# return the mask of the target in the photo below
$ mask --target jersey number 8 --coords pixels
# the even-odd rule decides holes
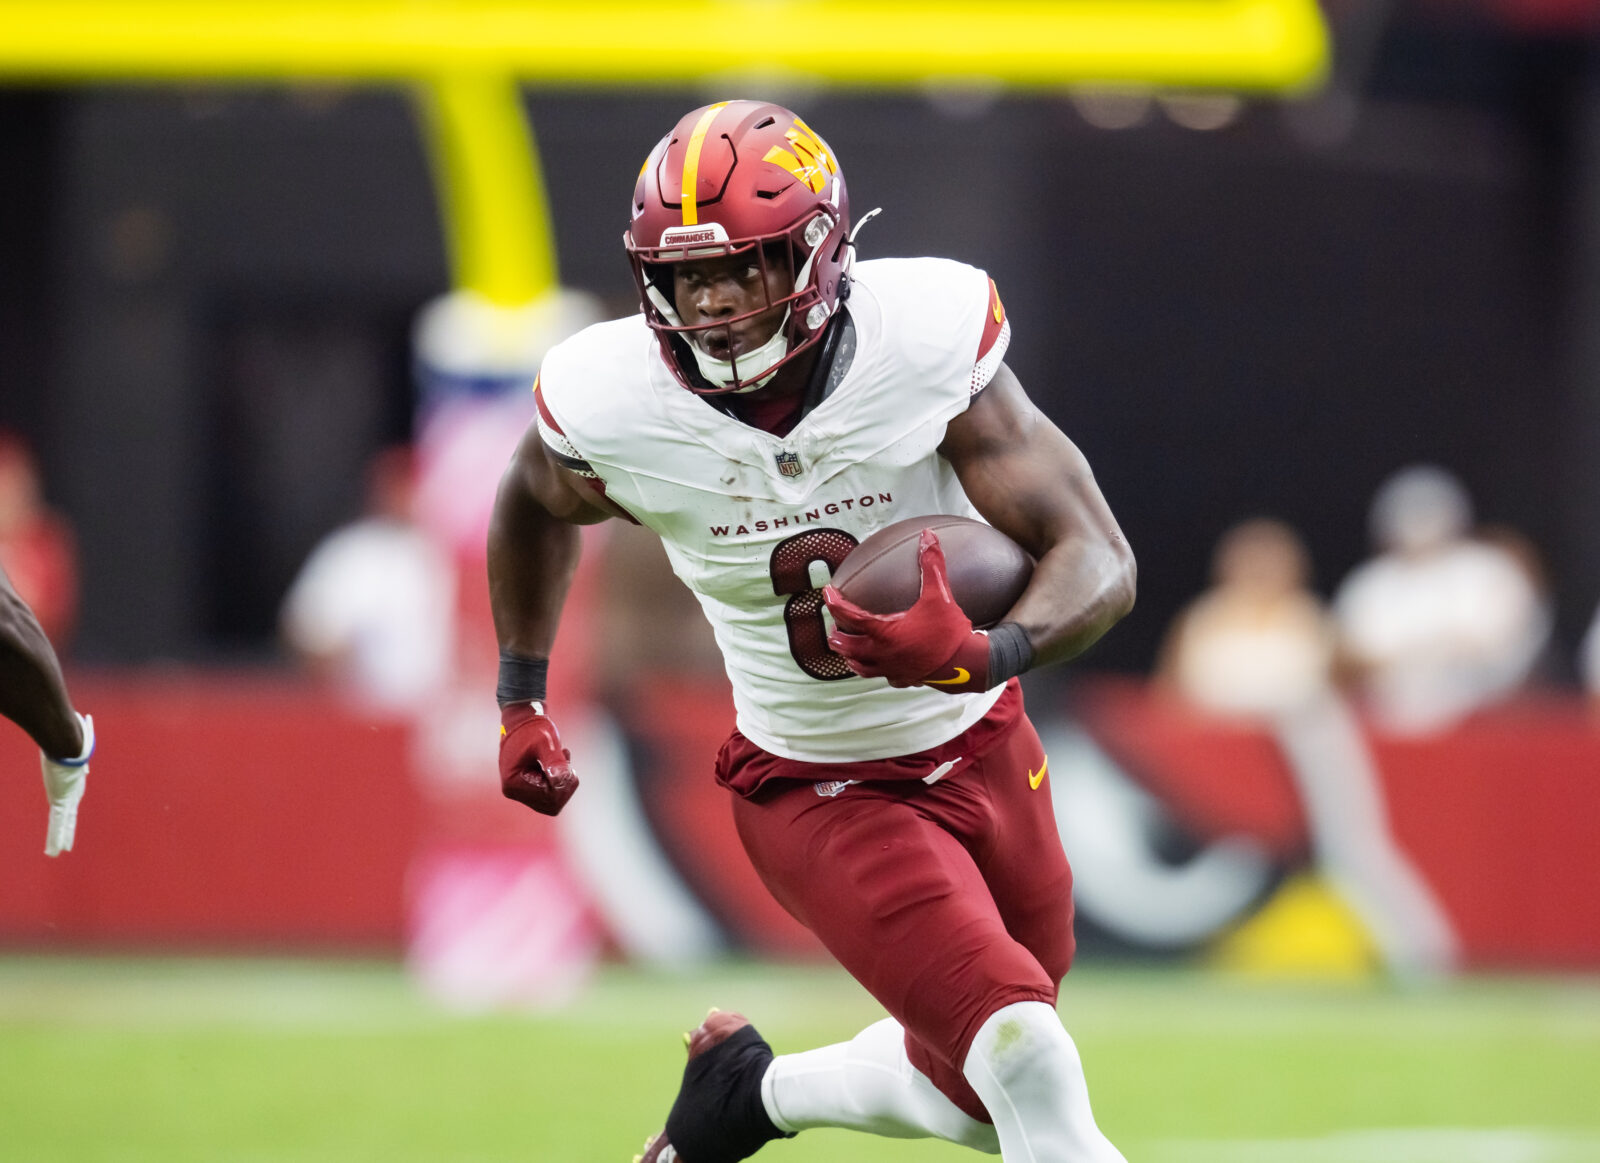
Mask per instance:
[[[853,677],[854,673],[842,657],[827,646],[827,626],[824,621],[822,587],[859,541],[842,529],[814,529],[788,538],[773,548],[769,569],[774,591],[779,596],[787,596],[784,618],[791,654],[802,671],[812,678],[828,681]]]

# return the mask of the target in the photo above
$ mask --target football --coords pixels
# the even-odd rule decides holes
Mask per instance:
[[[879,614],[903,612],[915,602],[921,588],[918,552],[920,533],[925,527],[934,530],[944,551],[952,594],[978,630],[995,626],[1023,593],[1035,566],[1031,555],[1007,536],[984,522],[954,515],[933,515],[902,520],[877,531],[850,551],[833,575],[833,585],[854,604]]]

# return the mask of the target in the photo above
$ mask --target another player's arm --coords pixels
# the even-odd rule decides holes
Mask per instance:
[[[492,611],[501,654],[497,697],[501,707],[500,773],[503,793],[543,814],[556,815],[577,789],[578,781],[545,706],[545,672],[564,600],[576,568],[580,546],[578,525],[597,523],[612,515],[584,495],[586,488],[576,476],[559,465],[534,424],[530,425],[512,458],[497,490],[488,536],[488,573]]]
[[[974,506],[991,523],[1033,554],[1038,563],[1029,585],[1003,621],[1019,624],[1032,649],[1034,666],[1060,662],[1082,653],[1133,607],[1137,573],[1133,555],[1082,453],[1029,399],[1015,375],[1003,362],[995,376],[965,411],[950,422],[939,452],[951,463]]]
[[[45,853],[51,857],[73,848],[78,809],[85,791],[89,759],[95,746],[92,718],[78,715],[71,704],[56,655],[31,608],[18,595],[4,571],[0,569],[0,714],[19,724],[40,747],[43,778],[49,806]]]
[[[47,756],[58,758],[77,757],[84,748],[83,728],[71,704],[56,655],[32,610],[16,592],[6,574],[0,569],[0,714],[20,725]]]

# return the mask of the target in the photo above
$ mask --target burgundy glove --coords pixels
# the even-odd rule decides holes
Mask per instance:
[[[534,701],[513,703],[503,707],[499,763],[503,794],[545,815],[555,816],[576,791],[580,782],[570,766],[570,751],[562,747],[556,727],[546,715],[543,702]]]
[[[874,614],[853,604],[831,585],[824,588],[824,600],[836,626],[827,642],[859,676],[886,678],[893,687],[928,685],[951,693],[987,690],[989,683],[989,641],[985,634],[975,630],[951,593],[943,550],[933,530],[922,531],[918,551],[921,582],[919,597],[909,610],[894,614]]]

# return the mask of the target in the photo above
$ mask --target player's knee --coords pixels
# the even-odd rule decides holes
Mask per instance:
[[[1050,972],[1030,950],[1012,940],[990,941],[981,953],[950,959],[948,976],[941,988],[922,992],[927,1005],[909,1012],[907,1025],[958,1070],[974,1036],[991,1016],[1002,1008],[1025,1002],[1039,1003],[1052,1012],[1060,980]]]
[[[1075,1045],[1052,1007],[1039,1001],[1023,1001],[1001,1007],[988,1017],[979,1030],[968,1051],[963,1071],[970,1080],[975,1070],[1006,1087],[1017,1080],[1037,1081],[1048,1078],[1074,1083],[1082,1078],[1081,1060]]]
[[[1088,1163],[1127,1163],[1095,1123],[1079,1053],[1052,1006],[1039,1002],[1020,1002],[1000,1008],[980,1028],[963,1063],[963,1074],[994,1117],[998,1138],[1008,1159],[1016,1148],[1018,1158],[1073,1159]]]

